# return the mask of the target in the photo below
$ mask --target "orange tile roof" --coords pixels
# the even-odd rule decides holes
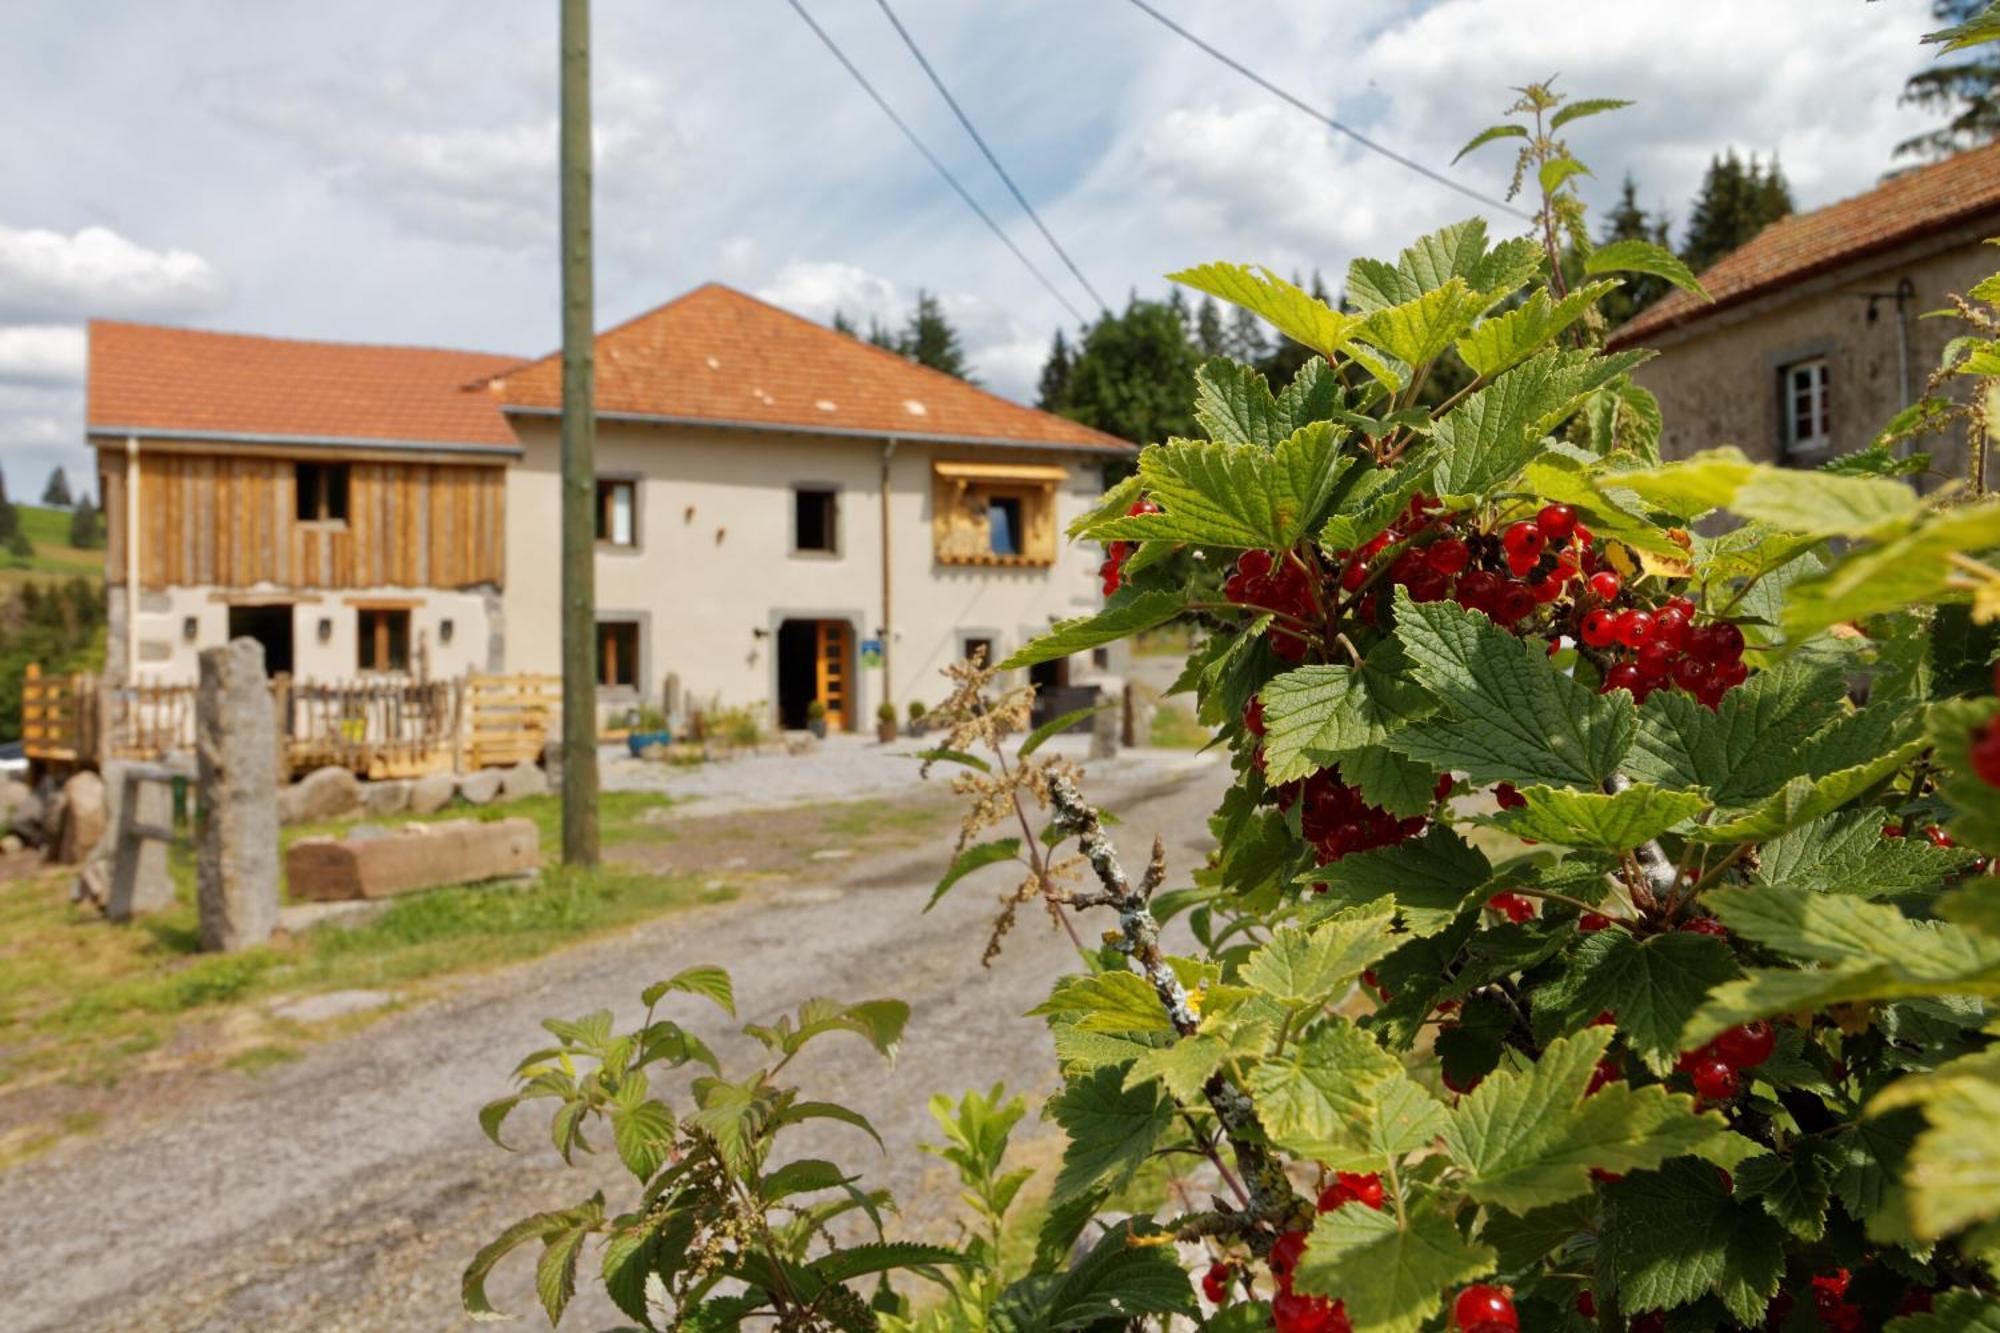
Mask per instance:
[[[1608,342],[1613,348],[1631,345],[1668,328],[1685,325],[1766,292],[2000,209],[2000,145],[1961,153],[1942,162],[1898,175],[1867,193],[1809,212],[1778,219],[1699,276],[1714,302],[1709,304],[1677,289],[1613,332]]]
[[[600,334],[596,341],[596,403],[599,413],[685,421],[710,421],[811,432],[1048,445],[1123,453],[1133,448],[1127,442],[1055,415],[1028,408],[714,282]],[[494,381],[508,409],[544,413],[561,407],[561,357],[558,353],[508,370]]]
[[[502,414],[495,394],[464,386],[518,362],[514,357],[475,352],[309,341],[94,320],[89,325],[87,424],[92,433],[160,432],[216,436],[518,447],[518,440]]]

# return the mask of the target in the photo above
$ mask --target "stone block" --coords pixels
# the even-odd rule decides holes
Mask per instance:
[[[431,814],[443,809],[450,804],[457,790],[457,777],[450,773],[432,773],[414,780],[410,783],[407,805],[409,812],[415,814]]]
[[[362,789],[361,805],[363,813],[370,818],[382,818],[402,814],[409,808],[412,784],[410,780],[393,779],[366,783]]]
[[[501,772],[501,798],[510,801],[532,796],[545,795],[550,791],[550,786],[547,776],[537,764],[524,762]]]
[[[267,941],[278,921],[278,788],[276,718],[270,702],[261,643],[245,637],[200,652],[196,708],[196,742],[201,823],[196,856],[201,947],[206,951],[238,951]]]
[[[78,879],[78,897],[101,891],[105,913],[114,922],[127,922],[140,915],[163,910],[173,904],[174,892],[168,866],[168,845],[165,840],[141,835],[141,829],[169,829],[172,819],[172,798],[170,782],[146,778],[140,770],[114,764],[109,772],[118,794],[112,802],[116,809],[112,835],[107,841],[110,857],[93,856]]]
[[[70,776],[63,785],[63,819],[52,845],[51,859],[58,863],[71,865],[82,864],[105,834],[107,811],[104,781],[96,772],[81,771]]]
[[[283,791],[280,797],[280,816],[285,825],[325,822],[350,816],[362,809],[362,783],[352,772],[342,767],[328,766],[313,771]]]
[[[538,835],[533,821],[521,818],[494,820],[460,820],[408,825],[388,836],[360,839],[323,837],[303,839],[293,844],[286,854],[287,881],[294,900],[325,901],[380,898],[427,889],[529,873],[539,865]]]
[[[482,806],[490,803],[501,793],[502,775],[496,770],[484,770],[460,775],[457,781],[457,795],[471,805]]]

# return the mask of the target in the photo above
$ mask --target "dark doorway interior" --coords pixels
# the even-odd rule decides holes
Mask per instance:
[[[231,606],[228,612],[228,635],[230,639],[247,636],[260,642],[264,647],[266,672],[271,675],[293,672],[293,607],[290,603],[247,606]]]
[[[816,642],[816,624],[809,620],[787,620],[780,625],[777,635],[778,708],[781,726],[788,730],[801,730],[807,726],[807,706],[817,697]]]

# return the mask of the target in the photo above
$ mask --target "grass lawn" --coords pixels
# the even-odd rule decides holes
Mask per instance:
[[[99,580],[103,574],[104,551],[69,546],[70,511],[17,504],[16,509],[23,531],[35,548],[33,557],[22,561],[0,552],[0,588],[30,580],[58,579],[79,576]]]

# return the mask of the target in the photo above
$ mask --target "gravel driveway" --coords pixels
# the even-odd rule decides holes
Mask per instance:
[[[830,1037],[793,1065],[810,1097],[845,1101],[868,1113],[889,1143],[886,1155],[844,1127],[793,1140],[793,1151],[833,1156],[898,1194],[908,1231],[949,1236],[953,1186],[913,1144],[934,1135],[925,1100],[1005,1077],[1017,1090],[1045,1094],[1054,1078],[1043,1026],[1022,1016],[1070,960],[1040,914],[1030,912],[991,971],[977,965],[1001,874],[968,881],[930,915],[918,914],[945,856],[941,849],[839,863],[827,881],[758,886],[734,902],[662,918],[625,934],[466,981],[443,999],[310,1049],[302,1059],[124,1132],[73,1141],[0,1177],[1,1324],[12,1333],[40,1330],[408,1330],[465,1328],[456,1289],[464,1261],[507,1223],[531,1211],[573,1203],[601,1184],[624,1191],[611,1162],[565,1172],[548,1150],[544,1116],[523,1116],[509,1137],[526,1150],[505,1155],[479,1135],[475,1109],[504,1090],[514,1060],[537,1043],[539,1018],[610,1007],[629,1025],[642,986],[693,962],[730,965],[744,1021],[766,1021],[809,996],[906,998],[915,1010],[899,1064],[890,1071],[858,1044]],[[1221,765],[1184,756],[1148,772],[1135,760],[1092,778],[1090,794],[1121,813],[1120,843],[1137,863],[1157,831],[1166,837],[1176,884],[1211,846],[1204,823],[1227,778]],[[489,1288],[500,1308],[534,1317],[530,1261],[507,1264]],[[625,1321],[586,1288],[564,1327],[601,1329]],[[718,1043],[726,1066],[740,1072],[757,1048],[740,1038]],[[677,1014],[718,1035],[724,1016],[690,1000]]]

